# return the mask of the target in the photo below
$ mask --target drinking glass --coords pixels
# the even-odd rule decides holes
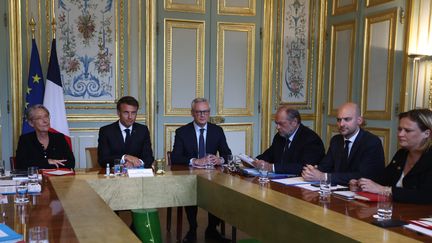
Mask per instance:
[[[3,160],[1,164],[0,162],[0,176],[5,176],[5,161]]]
[[[165,172],[165,159],[161,158],[162,159],[157,159],[156,162],[156,174],[163,175]]]
[[[264,184],[269,182],[268,174],[269,172],[267,168],[265,163],[261,163],[261,165],[260,163],[258,167],[259,173],[259,183],[264,183]]]
[[[29,243],[48,243],[48,228],[43,226],[37,226],[29,229]]]
[[[324,173],[324,174],[320,180],[320,190],[319,192],[322,197],[326,197],[330,196],[331,192],[331,174],[329,173]]]
[[[228,155],[226,156],[227,158],[227,164],[229,172],[235,172],[236,170],[236,165],[235,160],[233,155]]]
[[[377,212],[378,220],[390,220],[392,217],[392,200],[390,195],[389,195],[385,192],[380,192],[378,195]]]
[[[28,186],[28,182],[25,180],[18,180],[16,183],[16,190],[15,203],[20,204],[29,202],[28,197],[27,199]]]
[[[30,166],[32,167],[28,167],[28,179],[30,184],[38,184],[38,167],[34,166]]]
[[[117,176],[121,176],[122,174],[122,170],[123,164],[120,163],[122,162],[118,159],[117,159],[115,160],[114,161],[114,175]]]
[[[206,162],[206,169],[214,169],[214,158],[210,158],[214,156],[211,154],[206,154],[206,158],[205,156]]]

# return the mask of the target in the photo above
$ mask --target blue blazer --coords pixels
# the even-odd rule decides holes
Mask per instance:
[[[177,129],[175,133],[175,140],[171,157],[171,164],[189,164],[191,158],[198,158],[198,147],[196,134],[193,122],[191,122]],[[206,148],[206,153],[215,154],[219,151],[219,156],[223,157],[231,154],[231,151],[227,144],[226,139],[224,132],[222,128],[216,125],[211,123],[207,123]]]
[[[332,183],[343,185],[347,185],[351,179],[368,178],[374,180],[380,176],[384,169],[385,165],[384,153],[381,141],[377,136],[367,131],[360,129],[359,133],[356,138],[353,144],[348,158],[347,165],[343,165],[344,161],[344,140],[343,136],[339,134],[332,137],[328,151],[324,158],[319,164],[318,170],[332,174]]]
[[[134,123],[130,139],[130,145],[126,147],[118,121],[114,122],[114,123],[101,127],[99,131],[98,146],[98,161],[102,168],[104,168],[108,162],[112,167],[115,159],[120,159],[125,153],[139,158],[144,162],[144,167],[149,168],[154,160],[151,144],[150,135],[147,126],[138,123]]]
[[[432,149],[427,149],[413,167],[404,177],[402,181],[403,187],[394,187],[399,180],[404,168],[408,154],[408,151],[404,149],[399,149],[396,153],[391,161],[386,168],[383,175],[377,182],[383,185],[392,187],[392,196],[395,201],[410,203],[432,204],[432,153]]]
[[[256,157],[258,158],[274,164],[275,173],[287,173],[299,175],[306,164],[316,165],[320,162],[325,154],[325,151],[323,143],[320,137],[312,130],[301,123],[287,151],[284,159],[282,158],[283,150],[287,140],[286,138],[279,135],[279,133],[274,136],[271,146],[262,154]]]

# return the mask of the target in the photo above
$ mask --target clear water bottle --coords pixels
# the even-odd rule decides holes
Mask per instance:
[[[110,176],[110,166],[108,162],[106,165],[106,172],[105,176]]]

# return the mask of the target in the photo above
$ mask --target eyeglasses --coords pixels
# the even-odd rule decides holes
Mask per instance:
[[[204,110],[198,111],[200,110],[194,110],[193,112],[197,115],[208,115],[210,112],[210,110]]]

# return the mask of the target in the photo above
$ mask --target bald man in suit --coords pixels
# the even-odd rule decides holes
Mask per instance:
[[[376,179],[383,172],[385,163],[383,149],[381,141],[377,136],[367,131],[363,130],[360,126],[363,122],[363,118],[360,113],[360,109],[356,103],[347,103],[338,108],[337,123],[340,134],[333,136],[327,153],[323,159],[319,164],[317,168],[311,165],[306,165],[303,170],[302,175],[306,181],[317,181],[324,177],[324,173],[331,173],[331,178],[332,184],[348,185],[350,179],[357,179],[362,177],[372,179]]]

